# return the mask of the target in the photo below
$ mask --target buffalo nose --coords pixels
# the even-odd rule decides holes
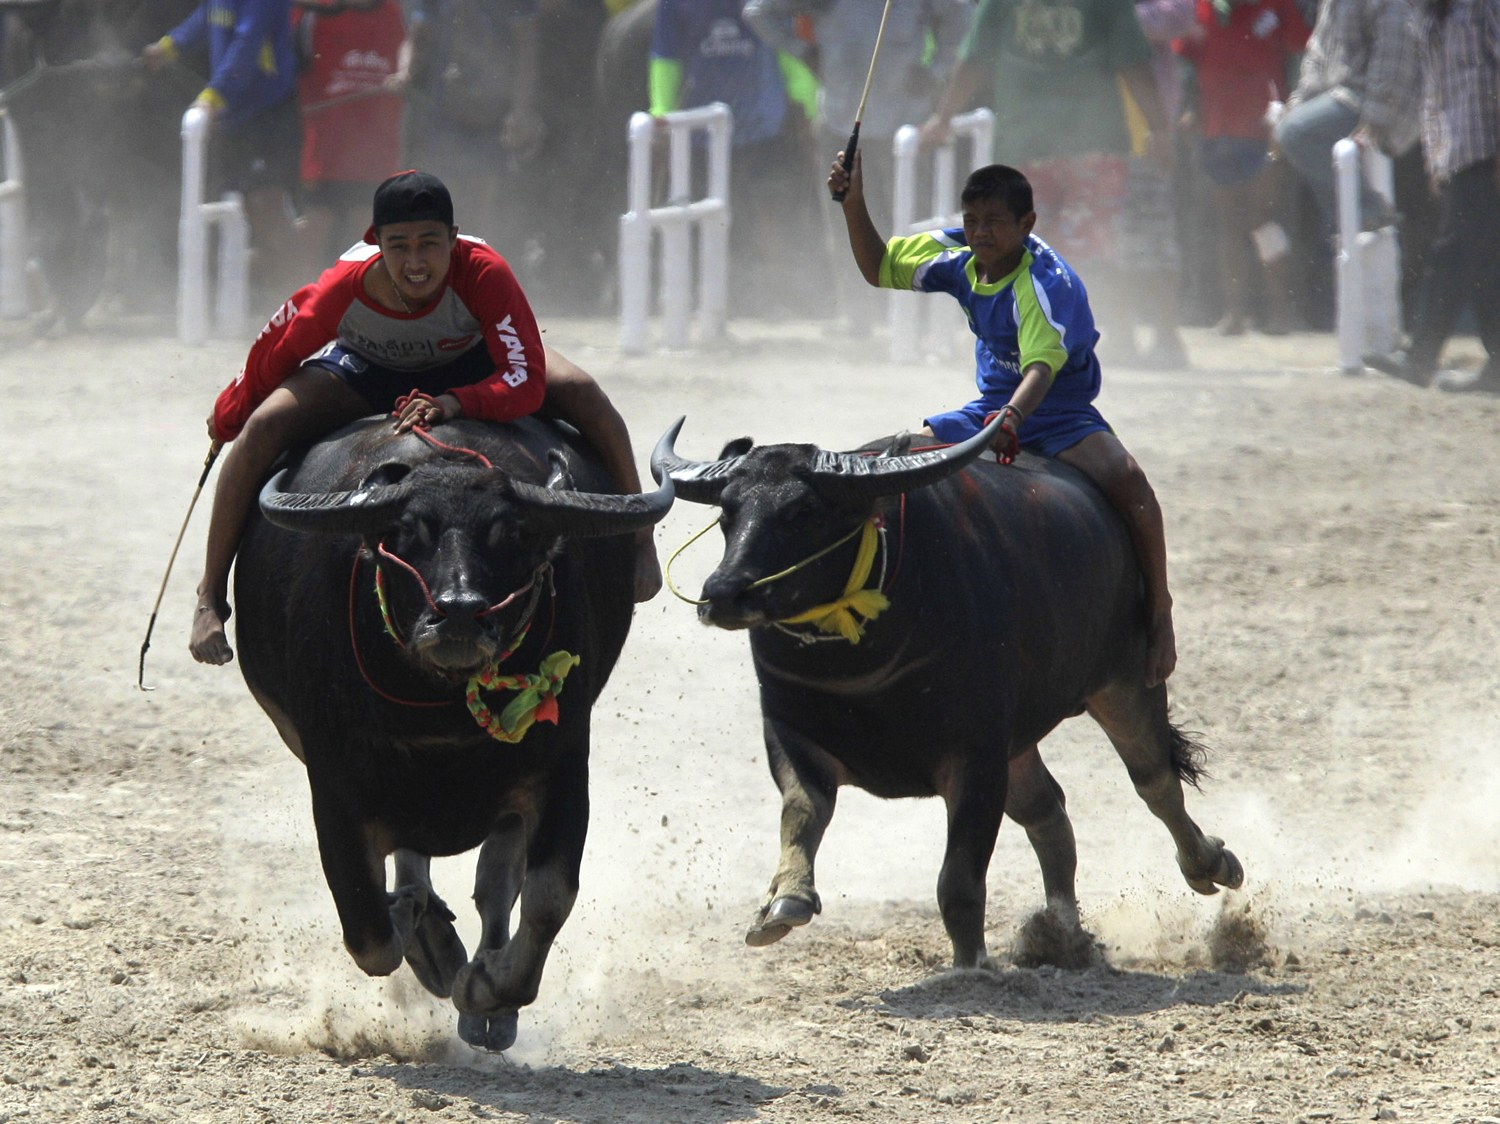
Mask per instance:
[[[709,576],[703,587],[703,603],[698,606],[699,619],[704,623],[723,628],[747,627],[765,616],[761,598],[752,596],[752,577],[744,571],[721,571]]]
[[[709,575],[703,587],[702,595],[705,600],[717,605],[731,603],[745,592],[751,581],[748,575],[742,572],[719,570]]]
[[[461,590],[441,594],[435,600],[435,605],[449,623],[472,623],[488,607],[484,597],[472,591]]]

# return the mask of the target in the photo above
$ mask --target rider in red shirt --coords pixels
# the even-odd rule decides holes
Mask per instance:
[[[200,662],[222,664],[233,658],[225,630],[229,571],[250,507],[275,457],[365,415],[392,411],[397,399],[415,388],[394,422],[398,432],[462,416],[505,422],[534,412],[544,404],[592,441],[623,491],[640,492],[625,422],[590,376],[543,344],[530,305],[504,258],[480,240],[459,236],[448,190],[434,175],[409,170],[388,179],[377,188],[366,243],[350,250],[315,283],[302,288],[278,310],[253,344],[243,369],[219,395],[207,426],[214,442],[234,441],[217,484],[189,649]],[[661,578],[649,529],[638,538],[636,599],[643,602],[660,590]]]

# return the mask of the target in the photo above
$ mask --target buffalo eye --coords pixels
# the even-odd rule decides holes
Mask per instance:
[[[828,521],[829,513],[825,506],[819,503],[816,498],[809,495],[802,495],[790,499],[782,510],[781,517],[785,524],[800,526],[811,523],[819,527]]]
[[[425,548],[431,548],[437,540],[440,530],[437,521],[428,518],[418,517],[413,522],[412,532],[416,543]]]

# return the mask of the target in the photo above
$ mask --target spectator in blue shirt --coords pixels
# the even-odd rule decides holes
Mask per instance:
[[[809,118],[815,110],[815,83],[803,64],[765,44],[742,18],[743,0],[659,0],[650,53],[650,111],[656,116],[722,101],[730,107],[733,123],[731,170],[731,255],[737,265],[730,278],[731,300],[743,310],[760,315],[805,315],[817,294],[810,277],[800,293],[780,263],[795,254],[805,254],[807,245],[820,245],[816,194],[807,190],[804,172],[812,158]]]
[[[207,48],[209,79],[192,104],[209,112],[215,136],[210,167],[210,192],[243,191],[255,254],[257,283],[278,295],[289,288],[296,271],[291,201],[298,185],[302,125],[295,91],[296,70],[290,30],[290,0],[205,0],[182,23],[144,50],[142,58],[149,69],[158,70],[185,53]]]

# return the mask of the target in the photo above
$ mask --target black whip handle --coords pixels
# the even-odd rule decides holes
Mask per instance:
[[[853,163],[858,144],[860,132],[860,122],[856,121],[850,135],[843,154],[842,167],[847,172],[852,172]],[[834,202],[843,203],[848,191],[837,191],[831,195]]]

